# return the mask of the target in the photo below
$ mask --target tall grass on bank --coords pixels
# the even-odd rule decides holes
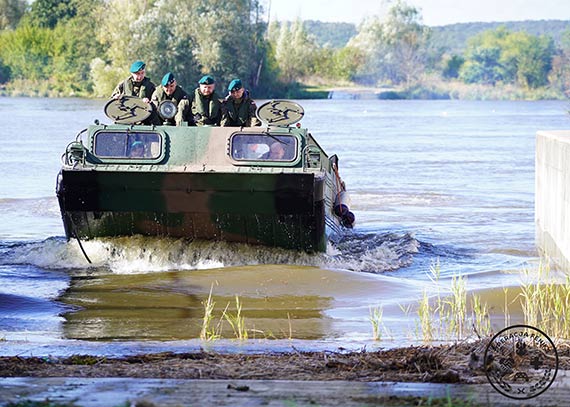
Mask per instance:
[[[462,340],[474,334],[480,337],[489,336],[492,332],[490,308],[476,293],[468,293],[466,276],[453,276],[449,286],[443,286],[440,277],[440,265],[438,261],[431,265],[428,276],[433,284],[431,289],[425,289],[417,305],[418,324],[416,332],[417,336],[427,343],[436,340]],[[552,275],[548,260],[542,259],[536,268],[525,268],[521,270],[521,280],[520,292],[513,302],[520,301],[524,323],[542,330],[552,337],[558,339],[570,339],[570,276],[566,276],[563,280]],[[504,327],[508,326],[512,323],[509,308],[509,288],[503,288],[504,300]]]
[[[236,339],[243,340],[248,340],[248,332],[245,325],[245,318],[242,314],[242,307],[238,296],[236,294],[235,298],[236,304],[236,310],[235,314],[226,312],[227,307],[223,314],[224,319],[225,318],[232,328]]]
[[[565,339],[570,338],[570,312],[566,312],[570,309],[570,276],[567,276],[563,282],[557,281],[551,274],[550,264],[542,259],[538,266],[535,270],[528,269],[524,269],[522,275],[522,282],[520,299],[526,325],[527,324],[539,328],[554,338]]]
[[[436,340],[463,339],[475,333],[479,335],[488,335],[491,331],[489,310],[486,304],[482,303],[480,297],[475,294],[467,295],[467,276],[453,276],[449,287],[443,287],[440,280],[441,270],[439,260],[431,264],[428,276],[433,284],[433,289],[429,292],[436,292],[431,298],[426,288],[419,301],[417,310],[419,326],[416,333],[423,341],[428,342]],[[468,314],[468,297],[471,310]]]
[[[208,297],[206,301],[202,303],[204,307],[204,315],[202,321],[202,325],[200,333],[200,339],[204,341],[209,341],[217,339],[221,337],[221,323],[216,327],[213,326],[213,321],[214,319],[213,312],[215,308],[215,303],[212,298],[213,286],[215,285],[212,283]]]
[[[382,321],[383,315],[383,306],[378,306],[373,308],[370,308],[370,312],[369,319],[372,326],[373,340],[378,341],[382,340],[382,330],[385,329]]]

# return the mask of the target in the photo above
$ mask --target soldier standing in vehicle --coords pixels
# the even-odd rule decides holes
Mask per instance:
[[[244,88],[240,79],[235,79],[230,82],[228,89],[229,94],[222,103],[222,116],[220,126],[239,127],[247,127],[260,126],[261,123],[256,116],[257,107],[254,101],[250,98],[249,91]]]
[[[155,85],[146,75],[146,65],[143,61],[137,60],[131,65],[130,70],[131,75],[116,86],[112,94],[112,98],[117,99],[121,98],[123,96],[132,96],[141,98],[146,103],[150,103],[151,96],[155,90]]]
[[[174,76],[170,71],[162,77],[161,86],[157,87],[152,95],[151,100],[157,110],[161,102],[166,101],[172,101],[178,108],[175,118],[168,119],[162,124],[175,125],[173,124],[180,125],[182,121],[188,122],[189,106],[190,106],[187,93],[178,85]]]
[[[142,99],[145,103],[150,104],[152,95],[156,88],[154,84],[146,75],[146,65],[142,60],[138,60],[133,62],[130,68],[131,75],[115,87],[111,97],[117,100],[125,96],[137,97]],[[142,124],[160,124],[160,121],[154,109],[152,109],[151,115],[142,122]]]
[[[215,81],[213,77],[209,75],[204,75],[199,81],[199,87],[195,89],[195,90],[191,104],[191,111],[194,122],[197,126],[211,125],[215,126],[219,124],[221,117],[221,101],[215,91]]]

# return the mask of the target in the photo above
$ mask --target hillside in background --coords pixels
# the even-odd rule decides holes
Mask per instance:
[[[481,22],[467,23],[461,23],[443,26],[432,27],[431,43],[433,48],[438,49],[444,48],[452,53],[460,54],[464,49],[469,38],[481,32],[488,30],[493,30],[500,26],[504,26],[511,31],[525,31],[530,34],[537,35],[549,35],[558,43],[563,32],[570,29],[570,20],[541,20],[539,21],[505,22],[497,22],[485,23]],[[319,45],[327,44],[334,48],[342,48],[357,32],[356,24],[346,23],[330,23],[311,20],[306,20],[303,24],[309,33],[315,36]]]
[[[355,24],[349,23],[330,23],[311,20],[303,21],[304,26],[308,33],[314,36],[320,46],[328,46],[332,48],[341,48],[345,46],[351,38],[357,34],[357,29]]]
[[[432,33],[431,42],[433,47],[446,49],[453,53],[461,54],[466,47],[468,39],[484,31],[494,30],[502,25],[512,32],[523,31],[533,35],[546,35],[552,37],[557,45],[561,37],[565,30],[570,30],[570,21],[556,20],[541,20],[539,21],[496,22],[486,23],[477,22],[473,23],[462,23],[436,27],[432,27]]]

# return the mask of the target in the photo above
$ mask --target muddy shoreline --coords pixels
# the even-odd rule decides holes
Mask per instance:
[[[482,362],[488,339],[473,342],[436,346],[415,346],[374,351],[299,351],[294,348],[289,352],[243,353],[224,353],[201,350],[189,353],[145,353],[120,357],[77,355],[66,357],[32,357],[6,356],[0,357],[0,375],[3,383],[0,402],[28,400],[58,402],[57,406],[105,407],[123,405],[146,407],[212,404],[238,406],[275,405],[366,406],[370,405],[405,406],[429,405],[433,406],[454,405],[465,406],[562,405],[570,394],[566,371],[570,371],[570,347],[566,344],[558,345],[560,377],[557,383],[543,395],[526,403],[504,397],[490,386]]]
[[[294,350],[286,353],[225,354],[203,351],[188,353],[167,352],[117,357],[104,357],[88,355],[76,355],[68,357],[30,357],[8,356],[0,357],[0,371],[2,377],[128,377],[184,379],[294,380],[337,380],[374,382],[379,381],[390,381],[475,384],[487,382],[482,360],[487,340],[468,343],[432,347],[418,346],[368,352],[364,350],[356,352],[332,351],[303,352]],[[560,351],[560,369],[570,369],[570,351],[568,347]]]

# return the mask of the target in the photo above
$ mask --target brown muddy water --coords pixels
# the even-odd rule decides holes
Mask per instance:
[[[393,347],[423,342],[418,306],[424,296],[449,295],[454,276],[465,277],[467,292],[479,294],[488,307],[491,327],[496,332],[509,323],[523,322],[519,302],[522,269],[536,269],[539,261],[534,239],[534,143],[536,131],[569,128],[566,102],[363,101],[301,101],[306,113],[303,122],[327,152],[339,155],[341,174],[349,190],[357,220],[354,232],[323,254],[313,255],[238,245],[162,239],[114,239],[85,242],[85,249],[94,264],[88,265],[76,242],[65,240],[54,189],[61,153],[79,131],[96,118],[105,121],[102,111],[104,100],[0,98],[0,162],[4,163],[0,191],[0,355],[66,355],[79,353],[120,354],[168,350],[183,351],[204,347],[232,351]],[[222,339],[210,341],[199,340],[209,290],[215,303],[211,325],[221,331]],[[222,313],[236,314],[236,295],[241,305],[249,340],[239,341]],[[373,339],[371,309],[382,310],[380,342]],[[439,282],[435,284],[429,268],[439,262]],[[439,334],[438,341],[452,339]],[[511,318],[505,317],[505,303]]]

